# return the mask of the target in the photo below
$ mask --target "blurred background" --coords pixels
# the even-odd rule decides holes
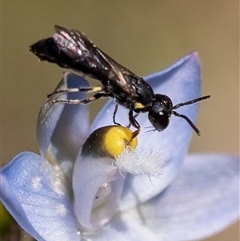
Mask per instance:
[[[2,84],[1,95],[2,106],[1,113],[1,158],[2,164],[8,162],[18,153],[24,150],[38,152],[35,131],[38,112],[46,97],[55,87],[62,77],[62,70],[55,65],[44,63],[39,63],[36,57],[28,51],[28,46],[40,39],[52,36],[54,30],[53,25],[57,24],[72,29],[78,29],[86,34],[96,45],[113,58],[137,74],[144,76],[165,68],[180,58],[195,50],[199,52],[202,65],[203,94],[212,96],[210,100],[202,103],[197,124],[202,133],[200,137],[194,134],[190,152],[217,152],[233,154],[239,154],[239,0],[219,0],[197,1],[184,0],[180,1],[90,1],[1,1],[2,14],[1,33],[1,80]],[[213,237],[205,240],[212,241],[223,240],[234,241],[239,240],[239,225],[235,224],[227,230]],[[98,101],[91,105],[92,118],[103,105],[104,101]],[[94,81],[93,85],[99,83]]]

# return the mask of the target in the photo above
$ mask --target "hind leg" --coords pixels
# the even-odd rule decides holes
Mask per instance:
[[[62,93],[74,93],[83,92],[92,93],[104,91],[104,87],[102,86],[96,86],[94,87],[85,87],[75,88],[59,89],[56,90],[47,96],[49,98],[57,94]]]
[[[111,97],[110,96],[109,94],[105,92],[100,92],[102,93],[97,93],[92,97],[84,99],[55,99],[49,100],[53,103],[57,103],[74,104],[87,104],[91,103],[91,102],[101,98],[107,97]],[[74,92],[68,91],[68,93],[72,93]],[[60,93],[59,91],[58,93]]]

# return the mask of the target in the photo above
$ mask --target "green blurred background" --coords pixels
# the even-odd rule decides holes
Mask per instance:
[[[36,120],[39,109],[45,100],[47,94],[53,90],[62,76],[62,70],[54,65],[38,62],[36,57],[28,52],[28,46],[38,40],[52,35],[54,31],[53,25],[57,24],[68,28],[81,30],[99,47],[109,55],[134,72],[143,76],[165,68],[180,58],[195,50],[199,50],[202,66],[203,88],[203,95],[211,94],[211,99],[201,104],[200,112],[197,124],[202,133],[201,137],[194,135],[190,152],[217,152],[239,154],[239,0],[209,0],[147,1],[75,1],[13,1],[1,0],[1,6],[1,74],[2,88],[1,95],[2,107],[1,111],[2,133],[1,155],[2,163],[5,163],[22,150],[38,151],[35,134]],[[235,241],[239,239],[238,225],[236,224],[225,231],[212,238],[206,240],[212,241],[222,240]],[[98,101],[91,105],[92,118],[102,105],[104,101]]]

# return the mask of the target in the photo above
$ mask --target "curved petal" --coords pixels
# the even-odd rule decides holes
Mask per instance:
[[[87,137],[89,120],[88,113],[88,105],[74,104],[51,103],[51,99],[82,99],[86,98],[86,93],[82,92],[78,92],[76,93],[68,93],[68,97],[65,93],[55,95],[48,99],[40,111],[38,119],[37,134],[41,155],[53,164],[58,164],[67,177],[72,175],[73,163],[75,160],[79,150]],[[89,86],[88,82],[84,79],[74,74],[68,73],[64,73],[64,77],[57,87],[56,89],[63,89],[85,87]],[[54,157],[54,160],[48,157]]]
[[[42,159],[43,158],[31,152],[23,152],[14,158],[9,164],[2,168],[0,173],[1,183],[1,200],[5,206],[21,227],[38,240],[53,241],[57,240],[62,241],[68,240],[79,241],[80,237],[77,228],[71,205],[69,200],[65,193],[64,189],[50,164]]]
[[[156,131],[145,132],[144,127],[150,126],[148,119],[147,114],[140,114],[137,119],[142,127],[142,130],[139,135],[139,141],[138,148],[160,150],[162,153],[162,158],[165,163],[164,172],[162,179],[154,178],[143,177],[127,176],[123,197],[121,204],[122,205],[121,210],[124,210],[135,205],[139,202],[143,202],[151,198],[168,186],[175,176],[184,159],[188,149],[192,134],[192,129],[184,119],[173,116],[169,127],[161,133]],[[201,87],[200,65],[198,55],[197,53],[192,53],[179,61],[166,70],[146,77],[146,81],[151,85],[156,93],[165,94],[172,98],[174,104],[183,102],[200,97]],[[91,129],[94,129],[98,127],[112,122],[112,114],[114,110],[114,103],[110,100],[97,117]],[[194,123],[196,119],[198,110],[198,103],[180,108],[179,112],[189,117]],[[123,124],[128,124],[127,110],[122,107],[120,107],[116,117],[117,121],[121,119],[121,116],[125,116]]]
[[[214,234],[226,228],[239,219],[239,186],[240,182],[239,171],[240,158],[236,156],[225,156],[213,155],[193,155],[188,157],[181,171],[175,180],[163,193],[132,211],[138,214],[138,218],[142,220],[153,232],[158,233],[162,240],[167,240],[172,241],[177,240],[198,240]],[[130,211],[125,214],[131,217],[134,216]]]
[[[107,158],[92,156],[84,156],[80,155],[77,159],[74,168],[73,179],[74,201],[74,211],[78,221],[85,230],[90,231],[94,231],[98,229],[108,222],[112,218],[116,212],[118,205],[122,192],[124,179],[116,168],[113,166],[111,158]]]
[[[49,146],[50,142],[59,149],[64,149],[68,152],[75,150],[74,153],[78,152],[80,147],[85,140],[88,132],[88,110],[86,105],[76,104],[67,104],[55,103],[56,104],[50,103],[54,96],[54,99],[86,99],[86,93],[82,92],[75,93],[69,93],[66,97],[66,93],[60,94],[55,95],[46,101],[44,105],[41,109],[38,117],[37,136],[42,157],[45,157]],[[84,79],[74,74],[65,72],[63,78],[60,82],[56,89],[67,89],[72,88],[87,87],[89,86],[88,82]]]
[[[159,239],[155,234],[142,224],[137,223],[130,217],[124,218],[123,216],[119,215],[113,219],[113,220],[98,231],[97,231],[95,235],[88,237],[91,239],[95,241],[113,241],[111,240],[118,241],[144,241],[148,240],[155,241],[159,241]]]

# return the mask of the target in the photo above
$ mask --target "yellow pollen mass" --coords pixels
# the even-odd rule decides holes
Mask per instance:
[[[132,138],[132,134],[131,130],[125,127],[119,126],[114,126],[110,128],[109,129],[105,134],[104,139],[104,148],[110,155],[115,157],[121,155],[122,153],[125,149],[128,146],[133,149],[135,149],[137,145],[137,139],[136,137]]]

